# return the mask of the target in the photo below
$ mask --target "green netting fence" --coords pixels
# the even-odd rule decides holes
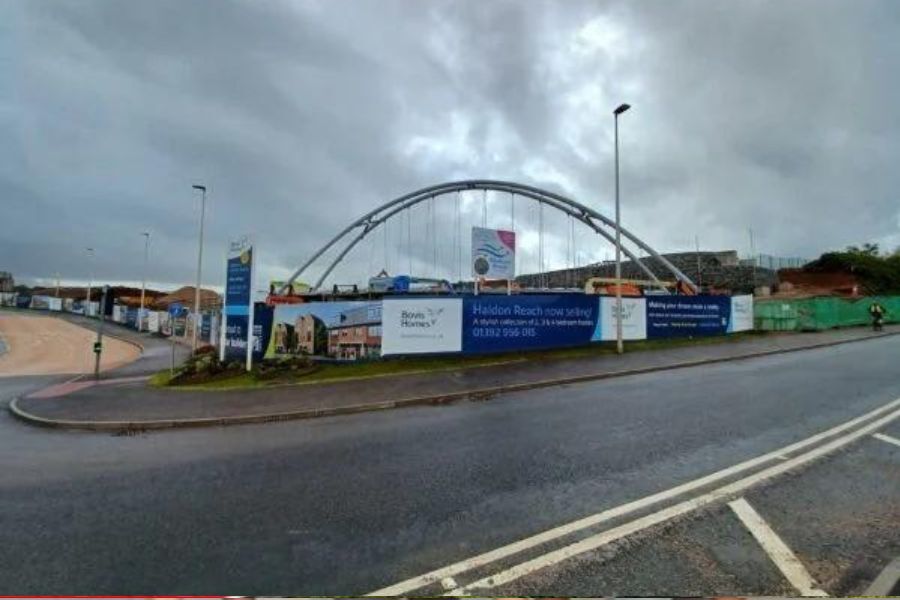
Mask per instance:
[[[867,296],[855,299],[827,297],[785,300],[768,300],[756,298],[754,304],[754,320],[756,329],[766,331],[814,331],[840,327],[866,325],[870,324],[869,307],[874,301],[878,301],[886,310],[885,323],[893,323],[900,322],[900,296]]]

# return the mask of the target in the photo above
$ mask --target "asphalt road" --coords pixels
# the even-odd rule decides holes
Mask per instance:
[[[507,395],[486,401],[255,426],[162,432],[125,437],[38,429],[0,414],[0,592],[8,594],[105,594],[358,595],[507,544],[540,531],[677,485],[812,435],[900,398],[900,339],[893,337],[831,348]],[[900,449],[867,436],[847,449],[747,493],[746,498],[777,529],[828,593],[855,594],[900,550]],[[585,555],[481,596],[520,590],[570,595],[716,593],[792,594],[790,586],[722,504],[605,552]],[[0,380],[0,395],[5,399],[46,382],[30,379]],[[883,431],[900,438],[900,421],[893,421]]]

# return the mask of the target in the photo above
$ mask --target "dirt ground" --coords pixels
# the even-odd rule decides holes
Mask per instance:
[[[94,360],[92,349],[96,333],[60,319],[46,316],[0,315],[0,335],[5,343],[6,352],[0,355],[0,377],[23,375],[76,374],[93,372]],[[134,361],[140,354],[140,350],[131,344],[104,336],[101,369],[106,370]]]

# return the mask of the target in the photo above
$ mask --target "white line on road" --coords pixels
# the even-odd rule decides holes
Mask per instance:
[[[503,585],[550,566],[558,564],[580,554],[597,549],[612,542],[719,501],[731,498],[753,486],[833,452],[882,427],[900,416],[900,409],[844,436],[837,438],[803,454],[701,495],[614,528],[592,536],[481,579],[445,594],[451,596],[471,595],[471,591]]]
[[[730,507],[760,545],[775,565],[802,596],[827,596],[828,594],[819,588],[804,566],[792,551],[751,505],[743,497],[729,503]]]
[[[441,582],[442,587],[446,590],[450,590],[455,589],[458,585],[453,577],[445,577]]]
[[[900,398],[885,405],[837,426],[779,449],[663,491],[589,516],[545,531],[487,552],[400,582],[369,593],[368,596],[399,596],[449,577],[475,569],[573,533],[637,511],[733,476],[819,442],[893,409],[900,405]]]
[[[900,447],[900,439],[898,439],[888,435],[879,433],[875,433],[872,437],[880,440]]]

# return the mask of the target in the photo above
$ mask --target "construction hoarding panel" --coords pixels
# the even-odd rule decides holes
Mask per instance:
[[[462,322],[463,300],[459,298],[388,298],[384,300],[383,313],[384,332],[383,351],[384,355],[401,354],[452,353],[462,351]]]
[[[731,306],[730,319],[728,329],[729,333],[745,331],[749,331],[754,329],[754,316],[753,295],[731,296]]]
[[[595,340],[599,316],[599,303],[597,297],[577,294],[550,294],[546,295],[521,295],[511,296],[487,295],[466,297],[463,301],[462,337],[464,353],[483,353],[561,347],[587,344]]]
[[[270,338],[272,331],[272,325],[274,314],[274,308],[262,302],[257,302],[254,306],[253,335],[252,360],[255,362],[262,360],[268,347]],[[213,331],[211,335],[216,338],[219,325],[217,318],[214,322]]]
[[[900,322],[900,296],[866,296],[854,298],[824,297],[797,299],[762,299],[755,302],[753,308],[757,329],[769,331],[822,330],[839,327],[868,325],[872,321],[868,310],[874,301],[880,303],[886,311],[884,322],[889,323]]]
[[[49,310],[52,298],[48,296],[39,295],[31,296],[31,308],[39,310]]]
[[[624,340],[642,340],[647,338],[646,298],[640,297],[622,297],[622,328]],[[603,296],[599,298],[600,304],[600,318],[598,322],[598,328],[593,339],[597,341],[617,340],[616,297]]]
[[[265,355],[266,359],[297,355],[313,356],[338,360],[353,360],[365,358],[376,358],[382,355],[382,301],[346,301],[342,302],[314,302],[299,304],[283,304],[275,306]]]
[[[147,315],[147,330],[152,333],[156,333],[160,331],[160,314],[156,311],[149,311]]]
[[[474,277],[489,279],[513,279],[515,274],[516,235],[514,231],[498,230],[477,227],[473,227],[471,244],[472,272]]]
[[[655,296],[646,298],[647,314],[647,338],[658,338],[706,336],[713,335],[722,335],[728,332],[731,308],[731,298],[727,296]]]

